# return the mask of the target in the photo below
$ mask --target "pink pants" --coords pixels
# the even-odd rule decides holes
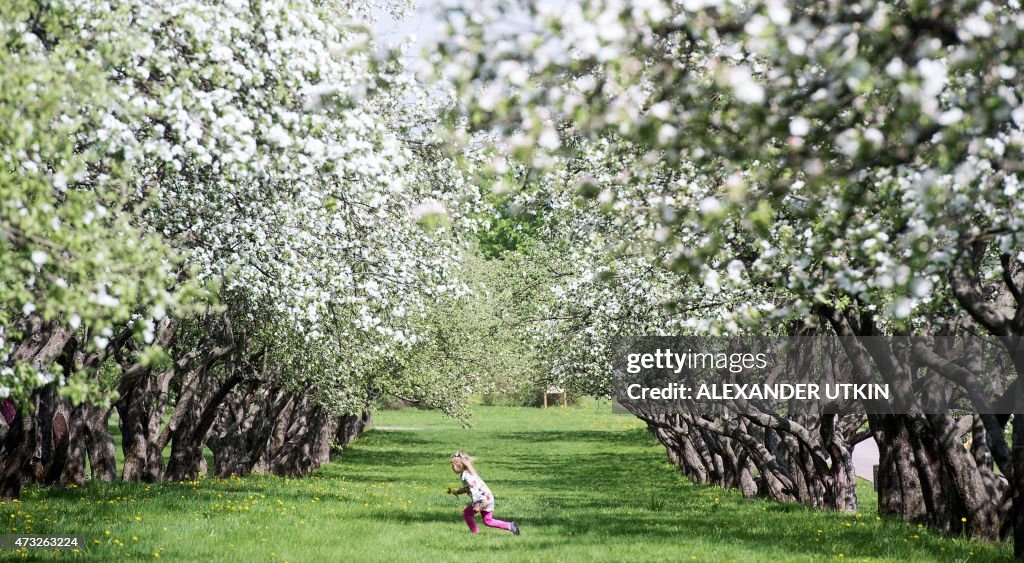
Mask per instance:
[[[488,511],[481,511],[483,523],[489,527],[511,531],[511,523],[499,520],[492,517],[492,512]],[[478,533],[478,528],[475,519],[475,513],[476,511],[472,505],[468,505],[463,512],[464,518],[472,533]]]

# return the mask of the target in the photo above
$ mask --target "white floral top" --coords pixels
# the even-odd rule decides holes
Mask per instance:
[[[492,492],[483,480],[478,476],[473,474],[468,471],[461,472],[461,481],[468,490],[474,504],[481,504],[481,510],[491,512],[494,510],[494,498]]]

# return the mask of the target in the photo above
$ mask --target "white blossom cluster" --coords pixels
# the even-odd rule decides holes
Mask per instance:
[[[400,53],[378,49],[368,26],[369,4],[311,0],[226,1],[202,0],[57,0],[0,21],[0,34],[5,39],[3,107],[24,110],[34,121],[8,115],[16,144],[0,147],[0,157],[23,174],[20,182],[0,185],[0,239],[17,232],[15,247],[2,246],[6,282],[0,282],[0,328],[38,316],[81,332],[84,352],[100,352],[118,342],[116,332],[129,327],[142,345],[155,344],[158,323],[169,317],[179,320],[213,305],[237,309],[241,320],[278,330],[275,352],[304,372],[328,374],[339,388],[366,377],[350,350],[396,356],[418,341],[413,322],[438,297],[463,295],[467,288],[455,276],[462,251],[456,234],[480,198],[464,173],[471,164],[441,153],[435,143],[439,96],[426,94],[401,63]],[[325,352],[331,366],[301,363],[313,346]]]
[[[509,194],[515,208],[544,210],[544,228],[536,235],[543,250],[532,251],[530,259],[548,265],[550,298],[538,300],[528,332],[544,360],[548,379],[579,391],[598,394],[609,392],[614,338],[658,334],[736,334],[779,315],[773,294],[753,291],[744,264],[737,259],[727,264],[704,264],[689,278],[680,279],[675,262],[687,260],[686,248],[702,244],[699,233],[684,234],[673,226],[675,208],[680,202],[660,188],[666,183],[685,183],[692,170],[650,167],[644,181],[624,181],[636,163],[618,153],[613,142],[602,141],[578,145],[572,160],[558,160],[531,190]],[[671,228],[674,232],[671,247],[662,233]],[[695,204],[706,202],[709,196],[697,192]],[[589,199],[580,199],[581,192],[592,194]]]
[[[435,292],[458,254],[443,236],[418,228],[415,208],[425,203],[458,214],[456,186],[424,183],[420,168],[444,165],[421,160],[410,144],[412,121],[431,113],[390,53],[377,51],[359,16],[332,2],[277,0],[256,3],[171,0],[124,2],[111,13],[104,2],[72,1],[82,35],[118,50],[109,79],[116,84],[116,99],[96,136],[137,164],[133,191],[147,207],[146,223],[184,253],[201,281],[222,280],[226,296],[239,291],[272,307],[298,330],[316,337],[332,326],[326,317],[344,308],[350,327],[403,339],[403,333],[388,326],[387,319],[416,309],[424,291]],[[412,100],[414,108],[401,114],[391,111],[397,100]]]
[[[533,2],[527,22],[505,35],[488,19],[501,17],[467,4],[449,20],[451,33],[434,61],[438,76],[453,82],[472,124],[502,138],[506,155],[541,172],[565,166],[589,169],[578,194],[604,206],[609,222],[632,227],[618,234],[630,249],[653,243],[650,259],[681,275],[676,292],[680,302],[701,294],[708,304],[732,290],[743,296],[711,320],[693,319],[694,328],[723,332],[806,316],[818,306],[861,306],[881,323],[902,327],[942,320],[950,311],[949,274],[973,242],[993,241],[993,248],[1019,260],[1024,204],[1019,195],[1024,88],[1021,74],[1024,20],[1018,3],[949,5],[934,10],[865,0],[848,3],[813,2],[797,7],[781,2],[682,2],[598,0],[562,6]],[[611,145],[604,159],[579,148]],[[1000,275],[998,262],[985,275]]]

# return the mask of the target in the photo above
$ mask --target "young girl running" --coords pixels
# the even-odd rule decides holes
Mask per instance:
[[[464,487],[457,489],[449,487],[447,493],[456,495],[464,493],[469,493],[472,499],[463,512],[464,518],[472,533],[477,535],[478,529],[475,519],[476,512],[481,512],[483,522],[486,526],[507,530],[518,536],[520,532],[516,522],[507,522],[495,519],[491,516],[494,509],[494,496],[486,484],[478,475],[473,465],[474,458],[458,450],[451,457],[451,465],[453,472],[459,473]]]

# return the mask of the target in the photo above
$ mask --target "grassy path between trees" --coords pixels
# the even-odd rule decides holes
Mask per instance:
[[[862,515],[842,515],[765,501],[746,501],[737,492],[690,484],[665,458],[664,452],[633,417],[613,415],[606,404],[560,409],[477,407],[472,430],[438,414],[411,409],[378,413],[378,426],[419,430],[372,430],[335,462],[305,480],[258,477],[153,485],[124,483],[63,491],[30,489],[21,502],[0,504],[4,532],[83,534],[89,547],[84,553],[28,552],[28,560],[71,559],[105,561],[128,558],[200,561],[519,561],[592,560],[815,561],[827,559],[886,561],[1008,561],[1011,552],[1003,547],[941,536],[923,529],[874,516],[874,498],[866,482],[862,488]],[[459,482],[448,466],[448,455],[460,448],[478,457],[477,467],[497,496],[496,518],[519,521],[523,536],[487,528],[470,537],[460,515],[462,502],[442,491]]]

